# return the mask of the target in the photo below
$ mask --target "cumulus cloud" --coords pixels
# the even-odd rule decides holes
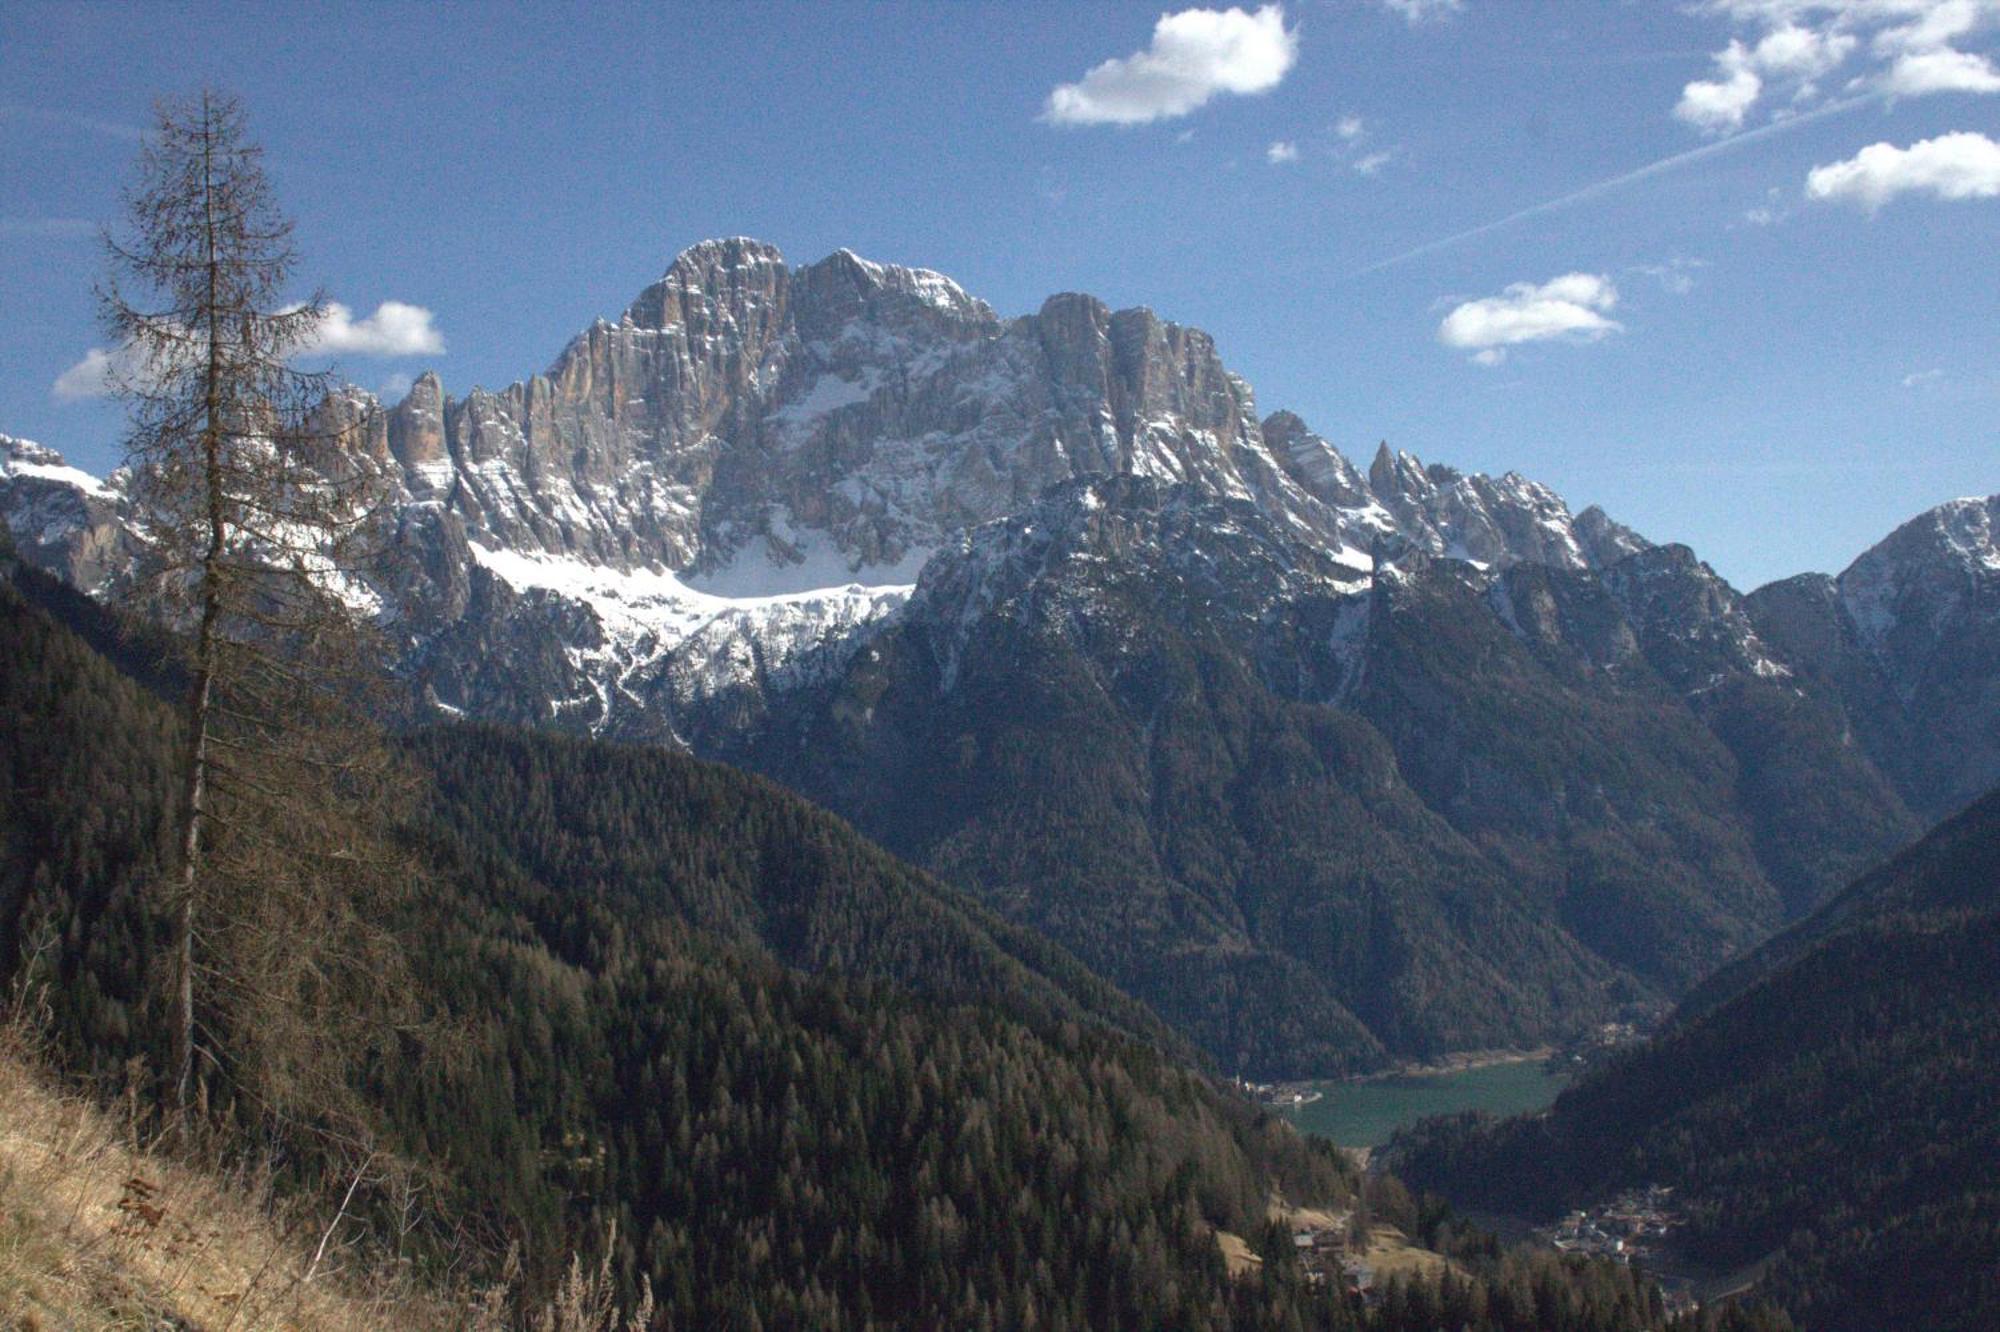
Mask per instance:
[[[1299,154],[1296,144],[1291,141],[1275,141],[1268,146],[1265,154],[1267,162],[1276,165],[1293,163],[1298,160]]]
[[[1812,103],[1820,96],[1819,80],[1847,65],[1859,67],[1842,85],[1851,94],[1919,96],[1941,93],[2000,93],[2000,73],[1990,55],[1963,48],[2000,26],[2000,0],[1706,0],[1699,10],[1728,21],[1739,31],[1713,58],[1713,77],[1687,83],[1674,110],[1677,117],[1709,134],[1729,134],[1741,129],[1754,111],[1774,101],[1780,108]]]
[[[1944,372],[1936,367],[1925,370],[1911,373],[1902,377],[1901,384],[1905,389],[1920,389],[1936,384],[1944,378]]]
[[[1282,5],[1267,5],[1254,11],[1191,9],[1160,16],[1148,47],[1130,56],[1108,60],[1087,72],[1079,82],[1058,86],[1047,97],[1043,118],[1056,124],[1139,124],[1187,115],[1220,94],[1250,95],[1274,89],[1292,68],[1297,56],[1297,32],[1286,27]]]
[[[1362,116],[1350,114],[1342,117],[1335,124],[1335,133],[1344,141],[1352,142],[1362,137],[1367,132]]]
[[[1740,129],[1749,111],[1761,95],[1763,82],[1755,67],[1754,55],[1740,42],[1732,41],[1728,48],[1715,56],[1718,78],[1688,82],[1674,110],[1676,117],[1706,132],[1721,134]]]
[[[1987,57],[1952,48],[1908,54],[1898,57],[1885,78],[1885,90],[1899,95],[1914,96],[1945,92],[1991,93],[2000,92],[2000,73]]]
[[[1839,31],[1819,31],[1786,21],[1762,36],[1751,54],[1757,68],[1770,75],[1808,80],[1818,79],[1844,62],[1859,42],[1853,34]]]
[[[1444,345],[1471,353],[1476,364],[1497,365],[1505,359],[1507,348],[1524,343],[1552,340],[1593,342],[1622,329],[1622,325],[1607,316],[1619,300],[1615,285],[1604,275],[1575,272],[1559,276],[1539,285],[1525,282],[1510,284],[1501,295],[1463,302],[1451,310],[1440,323],[1437,336]]]
[[[1807,177],[1805,194],[1811,200],[1853,203],[1872,212],[1903,193],[1927,194],[1944,201],[2000,197],[2000,144],[1980,133],[1956,132],[1917,142],[1905,149],[1883,141],[1864,148],[1851,159],[1812,168]]]
[[[1395,156],[1395,150],[1389,149],[1367,154],[1355,160],[1352,164],[1354,172],[1364,176],[1373,176]]]
[[[327,302],[325,315],[305,349],[307,354],[377,356],[434,355],[444,353],[444,342],[433,322],[434,315],[428,308],[392,300],[380,303],[373,314],[356,321],[350,308],[338,302]]]
[[[367,357],[388,357],[443,354],[445,342],[435,326],[433,313],[424,307],[394,300],[382,302],[371,315],[357,321],[349,307],[337,302],[327,302],[326,315],[312,336],[297,349],[298,356],[357,355]],[[94,347],[55,380],[51,392],[58,401],[69,402],[108,396],[120,380],[131,380],[137,368],[134,355],[128,345],[110,348]]]

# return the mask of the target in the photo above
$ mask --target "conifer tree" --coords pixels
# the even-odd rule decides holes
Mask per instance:
[[[368,431],[326,374],[301,373],[292,360],[310,349],[326,309],[322,297],[286,301],[296,253],[238,99],[211,89],[163,102],[126,199],[126,236],[106,236],[110,275],[99,291],[102,319],[116,342],[111,384],[131,416],[125,453],[147,545],[134,589],[185,642],[184,738],[177,862],[169,891],[171,1098],[184,1120],[207,1069],[226,1071],[233,1086],[275,1110],[295,1103],[323,1111],[338,1094],[340,1055],[376,1030],[346,1011],[360,995],[382,994],[396,958],[379,900],[408,876],[385,833],[398,784],[382,734],[367,721],[376,687],[364,563],[375,546],[373,521],[387,468],[362,446]]]

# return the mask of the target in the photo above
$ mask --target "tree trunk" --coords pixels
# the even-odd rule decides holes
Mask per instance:
[[[220,568],[226,545],[226,514],[221,463],[221,331],[216,299],[220,286],[213,192],[212,123],[205,103],[203,164],[209,300],[203,464],[205,470],[208,540],[200,583],[201,614],[195,662],[196,671],[188,702],[187,755],[180,895],[175,920],[175,1104],[184,1132],[191,1107],[195,1053],[194,976],[194,935],[209,757],[209,732],[218,646],[216,632],[221,605]]]

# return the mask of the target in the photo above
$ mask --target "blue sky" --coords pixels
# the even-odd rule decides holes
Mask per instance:
[[[212,80],[241,93],[305,255],[303,276],[353,311],[340,368],[371,388],[435,367],[454,394],[539,371],[592,317],[615,314],[687,244],[712,235],[754,234],[804,263],[839,248],[944,271],[1009,315],[1070,289],[1207,328],[1268,410],[1292,408],[1364,464],[1378,440],[1468,469],[1525,472],[1662,540],[1686,540],[1736,585],[1841,565],[1904,518],[1943,499],[2000,488],[2000,0],[1722,0],[1694,5],[1470,0],[1294,0],[1277,13],[1212,13],[1159,28],[1160,5],[523,6],[14,4],[0,20],[0,431],[41,440],[97,471],[115,462],[120,419],[108,403],[54,390],[94,345],[95,225],[113,218],[153,96]]]

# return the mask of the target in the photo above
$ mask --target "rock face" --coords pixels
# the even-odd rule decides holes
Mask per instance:
[[[541,376],[455,398],[428,373],[393,407],[352,390],[329,406],[391,471],[401,558],[373,588],[415,694],[434,710],[693,748],[769,772],[849,815],[866,831],[1071,945],[1233,1065],[1310,1073],[1428,1049],[1538,1041],[1628,1005],[1661,1003],[1914,831],[1905,798],[1929,811],[2000,777],[1993,501],[1948,506],[1909,525],[1836,580],[1796,581],[1741,598],[1684,547],[1659,545],[1520,476],[1471,476],[1382,447],[1364,472],[1293,413],[1264,414],[1205,333],[1070,293],[1006,319],[939,274],[837,254],[798,269],[755,240],[693,246],[619,316],[583,331]],[[120,481],[96,482],[35,445],[6,440],[0,507],[25,555],[90,589],[115,584],[136,551]]]
[[[1521,562],[1498,569],[1426,553],[1413,540],[1366,575],[1249,500],[1132,474],[1063,482],[1023,513],[979,527],[932,558],[905,608],[842,667],[772,699],[761,716],[694,728],[696,746],[798,787],[898,850],[1052,935],[1195,1037],[1227,1067],[1283,1076],[1328,1070],[1398,1053],[1534,1042],[1675,994],[1915,831],[1899,799],[1843,734],[1838,706],[1799,691],[1756,634],[1735,594],[1683,548],[1643,548],[1603,570]]]
[[[1802,672],[1843,700],[1863,747],[1917,809],[1928,817],[1941,818],[2000,783],[2000,568],[2000,495],[1951,501],[1914,518],[1857,559],[1836,578],[1805,574],[1758,590],[1747,599],[1747,608],[1766,639],[1780,647]]]
[[[1191,484],[1239,500],[1362,565],[1373,538],[1396,530],[1441,555],[1460,548],[1491,564],[1528,559],[1584,568],[1620,542],[1618,554],[1643,544],[1621,529],[1611,542],[1582,539],[1558,496],[1518,477],[1469,477],[1401,455],[1368,478],[1288,412],[1259,423],[1251,388],[1227,370],[1207,334],[1075,294],[1052,296],[1036,314],[1005,320],[938,273],[869,263],[846,251],[795,271],[768,245],[736,238],[691,247],[613,323],[601,321],[570,343],[546,375],[454,400],[430,374],[383,415],[383,445],[402,467],[409,503],[440,505],[478,546],[569,557],[618,568],[670,569],[721,587],[789,591],[844,582],[907,583],[922,559],[960,530],[1019,511],[1051,485],[1075,476],[1126,473]]]
[[[1143,476],[1242,502],[1358,579],[1381,541],[1500,566],[1528,559],[1581,569],[1644,544],[1597,514],[1572,520],[1558,496],[1518,477],[1469,477],[1398,454],[1368,477],[1288,412],[1260,421],[1250,387],[1226,368],[1207,334],[1077,294],[1054,295],[1034,314],[1007,320],[936,272],[870,263],[846,251],[794,270],[773,247],[738,237],[689,248],[613,322],[600,320],[569,343],[544,375],[455,398],[429,373],[392,407],[351,390],[334,410],[368,426],[370,450],[393,464],[405,560],[383,599],[393,610],[419,696],[443,709],[640,739],[673,740],[690,705],[721,693],[752,711],[767,688],[835,667],[857,628],[893,615],[926,559],[977,525],[1023,512],[1050,486],[1088,475]],[[123,497],[113,486],[58,492],[12,480],[7,503],[26,531],[30,557],[94,587],[131,554],[110,519]]]
[[[67,464],[58,452],[31,442],[0,434],[0,513],[21,556],[86,590],[104,589],[129,564],[133,551],[131,534],[124,521],[125,499],[122,475],[105,482]]]

